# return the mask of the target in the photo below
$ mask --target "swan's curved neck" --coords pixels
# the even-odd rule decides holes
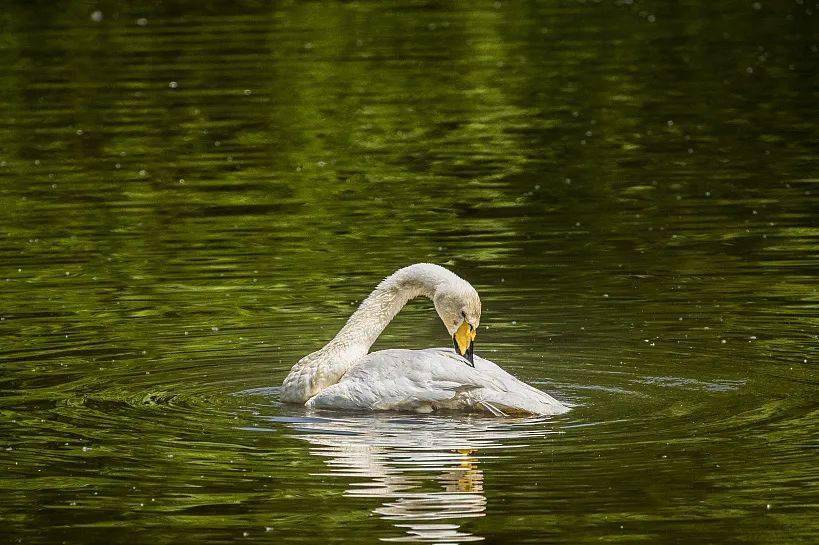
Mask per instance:
[[[384,329],[409,300],[419,296],[425,296],[434,300],[436,292],[443,284],[460,281],[455,274],[440,266],[421,263],[400,269],[382,281],[362,303],[332,340],[321,349],[306,356],[297,363],[285,379],[280,395],[282,401],[303,403],[322,390],[338,382],[351,366],[366,354]]]
[[[430,264],[416,264],[398,270],[390,276],[383,280],[361,304],[338,333],[325,348],[335,347],[341,350],[349,361],[362,357],[366,354],[382,332],[408,301],[416,297],[423,296],[432,299],[438,286],[456,276],[442,267]]]

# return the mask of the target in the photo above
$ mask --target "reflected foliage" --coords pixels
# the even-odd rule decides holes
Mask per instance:
[[[763,543],[815,541],[819,302],[819,156],[816,111],[819,70],[815,6],[809,2],[597,1],[439,3],[435,2],[125,2],[103,0],[92,2],[6,2],[0,14],[0,389],[0,531],[24,542],[233,541],[373,542],[385,538],[531,543],[597,543],[601,540]],[[355,480],[327,468],[372,458],[372,437],[331,416],[318,433],[288,419],[311,418],[262,396],[233,394],[279,383],[293,362],[327,341],[381,276],[417,260],[445,264],[477,285],[485,308],[476,350],[538,386],[581,406],[563,419],[535,425],[541,433],[463,452],[444,446],[450,461],[411,477],[414,496],[355,493]],[[448,345],[427,302],[415,302],[399,315],[375,347]],[[439,500],[458,493],[481,517],[444,509],[441,526],[395,527],[409,501]],[[381,469],[403,480],[419,455],[416,444]],[[325,427],[355,439],[324,438]]]

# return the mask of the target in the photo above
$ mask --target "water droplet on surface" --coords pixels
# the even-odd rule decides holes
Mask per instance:
[[[92,13],[90,17],[92,21],[97,22],[101,22],[103,19],[103,13],[99,10],[97,10]]]

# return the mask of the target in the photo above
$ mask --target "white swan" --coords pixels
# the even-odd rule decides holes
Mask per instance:
[[[293,366],[280,391],[281,401],[303,404],[309,408],[359,410],[410,410],[418,412],[430,412],[437,409],[478,410],[498,415],[517,413],[548,415],[566,413],[570,408],[545,393],[520,381],[490,361],[473,355],[473,343],[480,320],[481,306],[477,292],[470,284],[447,269],[433,264],[419,263],[400,269],[382,281],[363,302],[333,339],[321,349],[306,356]],[[420,350],[393,349],[367,353],[383,330],[408,301],[422,295],[432,300],[437,312],[453,339],[455,349],[436,348]]]

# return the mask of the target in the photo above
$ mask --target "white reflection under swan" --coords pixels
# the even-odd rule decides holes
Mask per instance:
[[[350,497],[378,498],[383,502],[372,511],[404,531],[402,535],[381,538],[382,541],[448,543],[479,541],[484,538],[464,531],[460,528],[465,519],[484,516],[487,507],[481,463],[489,457],[504,456],[500,451],[525,446],[525,438],[556,433],[545,418],[534,418],[498,421],[492,418],[419,416],[388,417],[384,415],[354,415],[336,419],[303,417],[299,418],[272,417],[273,421],[285,424],[296,431],[293,436],[311,443],[310,454],[323,458],[330,471],[316,475],[352,479],[344,495]]]

